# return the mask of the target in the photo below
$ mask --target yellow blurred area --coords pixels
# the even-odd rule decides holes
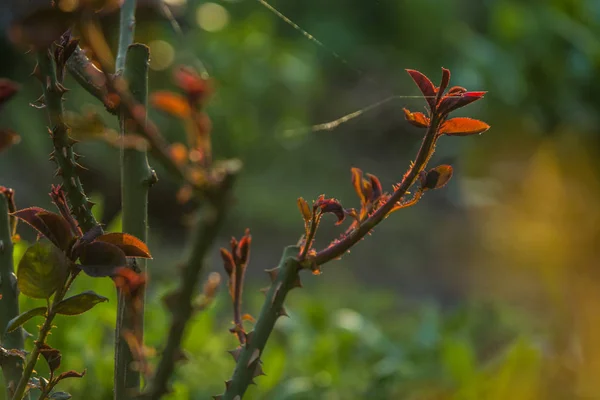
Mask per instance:
[[[229,22],[230,17],[228,11],[222,6],[216,3],[208,2],[200,5],[196,10],[196,21],[199,27],[209,32],[216,32],[225,28]]]
[[[480,236],[481,248],[473,251],[473,269],[470,273],[470,289],[478,296],[490,296],[516,305],[543,321],[547,334],[523,344],[512,346],[509,352],[518,352],[504,358],[501,365],[492,368],[493,372],[485,380],[487,384],[477,386],[475,398],[454,393],[450,398],[521,399],[563,398],[552,392],[561,380],[575,382],[575,387],[563,387],[566,398],[600,399],[600,273],[598,269],[600,228],[600,185],[594,171],[596,167],[586,147],[571,136],[563,135],[550,139],[545,139],[528,148],[529,157],[514,157],[509,147],[494,156],[497,160],[510,160],[510,164],[498,161],[491,175],[498,180],[495,201],[479,207],[472,216]],[[512,369],[505,366],[513,356],[523,358]]]

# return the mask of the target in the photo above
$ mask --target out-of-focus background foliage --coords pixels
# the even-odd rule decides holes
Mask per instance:
[[[442,65],[452,70],[454,84],[489,92],[485,99],[462,112],[490,123],[493,129],[479,137],[441,139],[433,163],[452,163],[456,173],[447,188],[430,193],[416,206],[392,216],[342,260],[326,266],[321,277],[304,276],[305,289],[293,292],[289,300],[291,319],[280,321],[263,358],[266,375],[246,395],[255,399],[600,399],[600,180],[600,3],[596,0],[445,0],[340,0],[270,1],[273,5],[325,45],[321,47],[253,0],[165,0],[184,32],[179,35],[153,1],[140,1],[136,40],[148,44],[152,53],[150,90],[172,89],[171,68],[184,63],[207,69],[217,86],[209,107],[216,157],[240,157],[246,166],[235,191],[237,201],[218,242],[221,246],[250,226],[254,242],[244,311],[256,315],[263,297],[256,290],[267,282],[261,271],[276,264],[283,246],[296,242],[303,229],[295,198],[313,199],[322,193],[339,198],[346,207],[357,206],[350,182],[351,165],[378,175],[387,188],[399,181],[418,147],[422,132],[405,124],[401,109],[422,110],[422,99],[400,98],[328,132],[310,132],[310,125],[332,120],[393,95],[413,96],[419,93],[403,69],[412,67],[436,78]],[[22,90],[1,113],[2,125],[18,131],[23,141],[0,155],[0,184],[16,189],[18,206],[49,206],[48,190],[54,174],[47,158],[50,149],[44,112],[27,106],[40,95],[39,83],[29,76],[34,58],[15,49],[6,35],[2,38],[0,75],[22,83]],[[65,369],[87,369],[86,378],[63,383],[75,398],[106,399],[111,398],[114,298],[111,280],[80,279],[76,287],[95,290],[112,298],[81,317],[59,319],[49,342],[62,350]],[[160,180],[150,194],[150,245],[153,250],[146,342],[159,350],[169,321],[160,303],[160,295],[173,287],[186,240],[189,209],[176,203],[177,187],[155,161]],[[172,399],[203,399],[220,392],[234,365],[226,351],[236,343],[227,331],[231,317],[227,294],[223,290],[213,308],[195,317],[186,340],[190,361],[179,368]],[[77,145],[85,157],[84,187],[100,202],[95,210],[104,222],[118,229],[119,197],[118,150],[97,139]],[[86,135],[97,126],[84,118],[96,114],[110,128],[116,128],[114,119],[68,77],[67,110],[81,117],[74,134]],[[150,115],[170,141],[182,140],[182,122],[150,109]],[[14,17],[22,14],[29,1],[4,6],[0,20],[6,30]],[[104,31],[111,43],[116,43],[118,15],[103,16]],[[319,247],[339,233],[333,223],[319,232]],[[217,247],[210,268],[221,271]],[[23,239],[33,241],[32,232],[22,227]]]

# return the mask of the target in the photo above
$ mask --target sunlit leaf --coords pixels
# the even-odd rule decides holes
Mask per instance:
[[[0,129],[0,152],[10,147],[11,146],[19,143],[21,139],[19,135],[17,133],[10,129]]]
[[[312,217],[312,213],[308,204],[301,196],[297,200],[297,204],[300,211],[306,224],[307,224],[311,221]]]
[[[177,86],[181,89],[186,92],[187,95],[195,101],[200,101],[205,100],[208,95],[212,92],[211,81],[208,79],[202,77],[192,68],[184,66],[181,66],[174,71],[174,79]]]
[[[40,345],[40,352],[47,362],[49,366],[51,371],[54,371],[60,367],[62,356],[59,350],[55,349],[44,343]]]
[[[368,200],[363,190],[363,171],[357,168],[351,168],[352,178],[352,183],[355,190],[359,198],[362,205],[366,204]]]
[[[487,92],[483,91],[479,91],[475,92],[465,92],[458,95],[447,95],[442,98],[437,109],[440,114],[446,115],[455,110],[463,107],[484,97]]]
[[[68,315],[79,315],[89,310],[99,303],[108,301],[108,298],[99,295],[92,291],[88,291],[81,293],[63,300],[56,305],[54,310],[59,314]]]
[[[145,243],[132,235],[125,233],[116,232],[114,233],[110,233],[99,236],[96,240],[102,242],[109,243],[121,249],[127,257],[152,258],[148,248]]]
[[[442,77],[440,85],[438,89],[438,95],[437,93],[438,101],[440,96],[441,96],[448,86],[450,80],[451,74],[449,70],[445,68],[442,68]]]
[[[17,273],[17,282],[19,290],[28,297],[45,299],[50,297],[63,283],[68,269],[69,262],[64,255],[57,247],[50,243],[45,241],[39,241],[27,249],[20,262]]]
[[[81,378],[85,375],[86,371],[85,370],[81,373],[77,373],[79,372],[72,370],[61,373],[57,378],[57,382],[58,381],[69,378]]]
[[[82,247],[81,254],[79,258],[81,262],[80,268],[88,275],[94,277],[98,277],[113,276],[117,268],[126,266],[126,255],[120,248],[112,244],[100,241],[95,241]]]
[[[186,98],[178,94],[167,91],[158,91],[151,94],[150,99],[151,104],[156,108],[179,118],[188,118],[191,114],[191,108]]]
[[[338,200],[331,198],[327,199],[322,196],[314,203],[313,208],[317,208],[321,210],[322,213],[331,213],[335,215],[338,219],[336,225],[341,224],[344,220],[346,215],[344,210],[341,204]]]
[[[47,310],[47,307],[43,307],[39,307],[32,309],[22,313],[9,321],[6,327],[6,332],[11,332],[19,327],[35,316],[44,316]]]
[[[487,123],[474,119],[463,117],[459,117],[457,118],[453,118],[443,122],[440,128],[439,133],[448,135],[457,136],[465,136],[469,135],[480,134],[488,130],[490,127]]]
[[[424,128],[428,127],[430,123],[430,119],[421,112],[410,112],[408,109],[404,108],[403,109],[405,116],[405,118],[408,122],[414,126],[422,128]]]
[[[375,202],[382,194],[382,186],[379,179],[374,175],[367,173],[366,175],[369,180],[371,192],[370,201]]]
[[[69,224],[61,215],[47,211],[38,207],[32,207],[16,211],[13,215],[27,223],[34,228],[41,234],[47,238],[59,248],[64,251],[68,248],[74,236],[72,232]]]

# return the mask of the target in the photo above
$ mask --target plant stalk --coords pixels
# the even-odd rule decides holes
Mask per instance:
[[[176,299],[172,310],[173,314],[166,345],[164,349],[155,374],[150,384],[149,390],[142,398],[146,400],[157,400],[167,393],[169,380],[175,368],[175,364],[181,351],[180,349],[187,323],[195,311],[191,303],[198,286],[198,281],[204,269],[205,263],[204,258],[212,246],[213,242],[224,219],[229,205],[228,199],[234,179],[240,167],[240,163],[232,161],[220,183],[218,183],[215,191],[204,206],[204,211],[198,223],[196,232],[192,245],[192,252],[182,272],[180,285],[175,293]]]
[[[243,397],[244,393],[255,377],[263,374],[260,358],[277,319],[282,315],[286,315],[283,306],[286,297],[290,290],[299,286],[299,272],[302,268],[296,257],[299,255],[300,247],[294,246],[285,247],[281,260],[277,269],[278,273],[267,293],[266,298],[253,331],[246,335],[246,343],[237,350],[232,352],[237,363],[231,380],[226,383],[226,390],[221,399],[226,400],[232,400]]]
[[[22,327],[10,333],[4,333],[7,325],[10,320],[19,315],[18,292],[15,274],[14,273],[12,232],[9,215],[11,207],[13,193],[7,189],[0,187],[0,308],[0,344],[6,349],[13,349],[24,350],[24,335]],[[24,367],[24,363],[22,359],[18,357],[13,357],[2,361],[1,365],[4,377],[6,388],[7,398],[12,398],[13,394],[12,392],[16,387],[22,375]]]
[[[148,217],[148,192],[151,185],[157,181],[155,172],[149,166],[146,152],[135,149],[121,149],[121,186],[123,231],[132,235],[147,243]],[[143,342],[143,323],[144,316],[143,303],[144,293],[141,294],[142,302],[142,308],[133,313],[131,312],[133,305],[131,300],[118,291],[118,309],[115,336],[115,357],[114,390],[115,399],[125,399],[132,398],[140,388],[140,373],[130,368],[134,359],[133,355],[127,341],[122,338],[125,331],[133,332],[141,346]],[[147,46],[140,44],[133,44],[128,49],[124,73],[130,91],[136,102],[146,107],[148,87],[147,82],[149,55],[149,50]],[[122,110],[120,114],[120,126],[122,135],[133,133],[127,131],[136,125],[128,120],[127,110]],[[135,260],[143,273],[146,268],[146,259],[141,259]]]

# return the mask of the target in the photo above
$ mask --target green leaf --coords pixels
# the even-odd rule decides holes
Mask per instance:
[[[27,311],[22,313],[9,321],[6,327],[6,332],[11,332],[16,329],[22,325],[30,319],[35,316],[40,316],[45,315],[46,311],[47,311],[47,307],[39,307]]]
[[[74,296],[73,296],[62,301],[57,304],[54,310],[59,314],[68,315],[79,315],[89,310],[99,303],[108,301],[108,298],[99,295],[92,291],[87,291]]]
[[[69,262],[61,251],[54,245],[46,241],[39,241],[27,249],[20,262],[17,273],[17,281],[18,289],[25,295],[32,298],[47,299],[61,286],[64,281],[68,268]]]
[[[56,400],[67,400],[72,398],[72,395],[66,392],[61,391],[59,392],[55,392],[51,394],[50,393],[49,399]]]

